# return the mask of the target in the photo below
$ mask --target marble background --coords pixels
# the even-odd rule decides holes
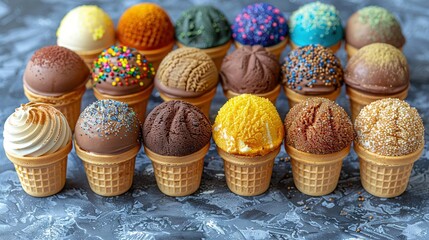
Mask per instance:
[[[429,160],[428,143],[426,139],[424,154],[413,169],[409,187],[402,196],[391,199],[373,197],[364,191],[360,183],[357,157],[353,151],[344,161],[338,188],[333,193],[323,197],[309,197],[296,190],[292,180],[290,162],[284,160],[287,156],[283,148],[276,160],[270,189],[263,195],[255,197],[240,197],[230,192],[226,186],[222,161],[217,154],[213,143],[206,159],[201,187],[193,196],[173,198],[163,195],[157,188],[150,162],[142,150],[138,155],[133,187],[123,196],[107,198],[98,196],[90,190],[81,162],[73,150],[69,156],[66,187],[59,194],[45,198],[33,198],[23,192],[12,164],[5,156],[3,148],[0,148],[0,235],[2,239],[110,239],[190,239],[199,238],[222,239],[262,239],[273,238],[286,239],[295,238],[318,239],[322,237],[333,239],[369,238],[380,239],[429,239]],[[82,4],[97,4],[106,10],[116,22],[124,10],[139,1],[118,1],[0,0],[0,94],[0,132],[6,119],[21,103],[27,102],[22,87],[22,76],[26,63],[36,49],[56,42],[55,33],[61,19],[71,9]],[[362,7],[373,4],[381,5],[394,12],[402,24],[407,40],[404,50],[411,68],[412,84],[407,101],[418,109],[425,123],[426,131],[425,138],[429,139],[429,14],[429,0],[398,0],[384,1],[338,0],[329,2],[335,4],[340,11],[344,23],[353,12]],[[196,4],[210,3],[222,9],[231,21],[244,5],[254,1],[200,0],[190,0],[184,1],[165,0],[157,2],[168,11],[173,20],[177,19],[180,12]],[[288,16],[301,5],[309,1],[278,1],[268,1],[277,6]],[[225,100],[219,88],[211,110],[211,121]],[[282,92],[276,105],[283,119],[289,107]],[[148,111],[161,102],[159,94],[154,90],[148,107]],[[91,90],[84,95],[83,108],[95,100]],[[338,102],[349,111],[349,105],[343,90]],[[345,53],[342,49],[338,54],[345,65]],[[0,146],[4,142],[1,135]]]

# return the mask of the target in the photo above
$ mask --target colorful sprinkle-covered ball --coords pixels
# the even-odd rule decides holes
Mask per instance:
[[[318,2],[312,2],[301,7],[292,14],[289,22],[291,42],[298,47],[313,44],[319,44],[326,47],[330,47],[335,45],[343,39],[343,29],[339,15],[339,13],[333,5],[325,4]]]
[[[91,73],[91,77],[94,85],[101,93],[109,95],[118,96],[126,95],[142,91],[152,84],[155,74],[155,70],[152,64],[147,60],[145,56],[139,53],[136,49],[123,46],[113,46],[107,49],[106,49],[99,55],[98,59],[94,61]]]
[[[100,154],[119,154],[127,151],[141,144],[141,126],[134,111],[125,103],[108,99],[106,100],[100,100],[95,102],[90,105],[81,113],[75,128],[75,140],[77,145],[85,151]]]
[[[331,50],[320,45],[310,45],[304,47],[298,48],[290,52],[285,59],[285,62],[282,67],[283,78],[282,83],[290,89],[298,93],[306,95],[316,95],[332,93],[342,86],[343,80],[343,69],[340,61]]]
[[[231,31],[230,24],[224,14],[218,9],[212,6],[197,6],[192,8],[191,8],[181,14],[180,18],[176,22],[175,29],[176,35],[176,39],[182,44],[189,47],[193,47],[203,49],[211,48],[223,45],[227,43],[231,40]]]
[[[232,27],[234,40],[243,45],[260,45],[267,47],[275,45],[286,39],[288,32],[288,27],[286,19],[279,9],[270,4],[264,3],[255,3],[246,7],[238,14]]]
[[[392,13],[382,7],[374,6],[370,6],[361,9],[352,15],[347,22],[346,33],[346,42],[357,49],[372,43],[386,43],[394,46],[400,49],[405,43],[405,39],[402,33],[400,24]]]

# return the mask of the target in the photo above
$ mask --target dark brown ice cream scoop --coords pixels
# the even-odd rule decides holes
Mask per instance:
[[[158,154],[168,156],[185,156],[197,152],[210,142],[211,134],[211,126],[210,122],[204,114],[196,107],[184,101],[178,101],[168,101],[161,104],[153,109],[146,118],[143,128],[143,139],[145,147]]]

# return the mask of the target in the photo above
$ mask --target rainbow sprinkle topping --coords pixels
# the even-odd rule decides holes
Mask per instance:
[[[149,63],[145,56],[141,54],[135,49],[124,46],[113,46],[107,49],[106,49],[99,55],[98,59],[94,61],[92,71],[92,78],[95,86],[104,82],[110,82],[112,86],[118,86],[123,87],[137,85],[143,88],[144,84],[143,79],[153,79],[155,75],[155,69],[151,63]]]

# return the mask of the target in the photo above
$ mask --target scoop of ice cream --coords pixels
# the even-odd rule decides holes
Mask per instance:
[[[14,113],[8,117],[4,125],[3,142],[5,151],[23,157],[36,157],[53,153],[67,145],[71,140],[72,133],[67,121],[67,120],[63,114],[52,106],[47,104],[30,102],[16,109]]]
[[[100,51],[115,43],[115,33],[113,21],[111,19],[108,14],[98,7],[93,5],[84,5],[73,9],[64,16],[57,31],[57,42],[59,46],[65,47],[77,52],[84,51]]]
[[[374,94],[394,94],[405,90],[409,84],[409,69],[406,58],[401,51],[391,45],[382,43],[374,43],[361,48],[355,55],[351,57],[346,67],[344,79],[347,85],[355,89]]]
[[[319,44],[325,47],[329,47],[341,41],[343,37],[343,29],[339,15],[339,13],[336,8],[332,5],[317,2],[313,2],[300,7],[299,9],[292,13],[289,23],[290,29],[290,37],[292,42],[298,46],[304,46],[312,44]]]
[[[85,151],[100,154],[120,154],[140,145],[141,131],[141,126],[134,111],[125,103],[112,100],[99,100],[86,107],[84,111],[81,113],[75,128],[75,141],[78,146]]]
[[[157,73],[155,81],[155,86],[161,91],[170,96],[189,97],[196,97],[202,95],[215,87],[218,82],[218,72],[215,64],[209,56],[201,50],[193,48],[180,48],[171,52],[162,60]]]
[[[248,94],[243,94],[229,99],[226,104],[221,107],[215,120],[213,127],[213,138],[219,148],[231,154],[246,156],[261,156],[265,155],[279,147],[284,136],[284,129],[279,115],[274,105],[268,99]]]
[[[74,52],[66,48],[58,46],[47,46],[36,51],[31,58],[26,67],[23,78],[24,84],[30,91],[40,95],[53,96],[59,96],[72,91],[82,86],[87,82],[89,74],[89,70],[84,61]]]
[[[155,107],[147,117],[144,124],[143,131],[143,138],[145,146],[157,154],[168,156],[185,156],[197,152],[209,143],[211,138],[211,126],[210,122],[207,118],[198,108],[191,104],[181,101],[167,101]]]
[[[274,89],[279,84],[280,66],[276,57],[276,56],[267,51],[262,46],[258,45],[256,46],[246,46],[237,49],[228,56],[224,58],[220,72],[221,81],[224,89],[239,93],[251,93],[255,94],[268,92]]]
[[[139,50],[155,50],[166,46],[174,42],[174,27],[167,13],[159,6],[153,3],[141,3],[131,7],[125,11],[119,20],[117,28],[117,35],[118,39],[121,44],[135,48]]]
[[[375,6],[370,6],[363,8],[353,14],[348,20],[346,28],[346,42],[357,49],[372,43],[386,43],[394,46],[400,49],[405,43],[405,39],[402,33],[400,24],[393,15],[387,10],[381,7]]]
[[[338,152],[350,145],[354,138],[354,132],[352,122],[344,109],[334,102],[328,99],[314,97],[316,98],[310,98],[305,101],[298,104],[292,108],[285,118],[285,132],[286,130],[285,144],[286,144],[300,151],[316,154],[328,154]]]
[[[231,30],[229,22],[223,13],[213,6],[196,6],[182,13],[179,19],[177,20],[175,25],[176,39],[185,46],[198,48],[202,49],[211,48],[223,45],[231,40]]]
[[[388,98],[373,102],[362,109],[355,121],[356,141],[362,147],[371,152],[385,156],[400,156],[412,153],[419,149],[424,143],[424,126],[422,120],[417,111],[417,110],[404,101],[397,99]]]
[[[246,6],[237,16],[232,26],[233,36],[234,40],[244,45],[260,45],[267,47],[275,45],[286,39],[288,32],[288,27],[286,19],[279,9],[272,5],[267,3],[257,3]]]
[[[340,61],[331,50],[320,45],[309,45],[291,51],[285,59],[285,62],[282,67],[283,78],[282,83],[290,89],[298,93],[306,95],[314,95],[331,93],[342,87],[343,79],[343,70]]]
[[[152,64],[147,60],[145,56],[141,54],[135,49],[124,46],[113,46],[103,51],[99,56],[98,59],[94,61],[93,67],[91,73],[91,77],[94,84],[94,87],[102,93],[115,96],[122,96],[142,91],[152,84],[155,74],[155,70]]]

